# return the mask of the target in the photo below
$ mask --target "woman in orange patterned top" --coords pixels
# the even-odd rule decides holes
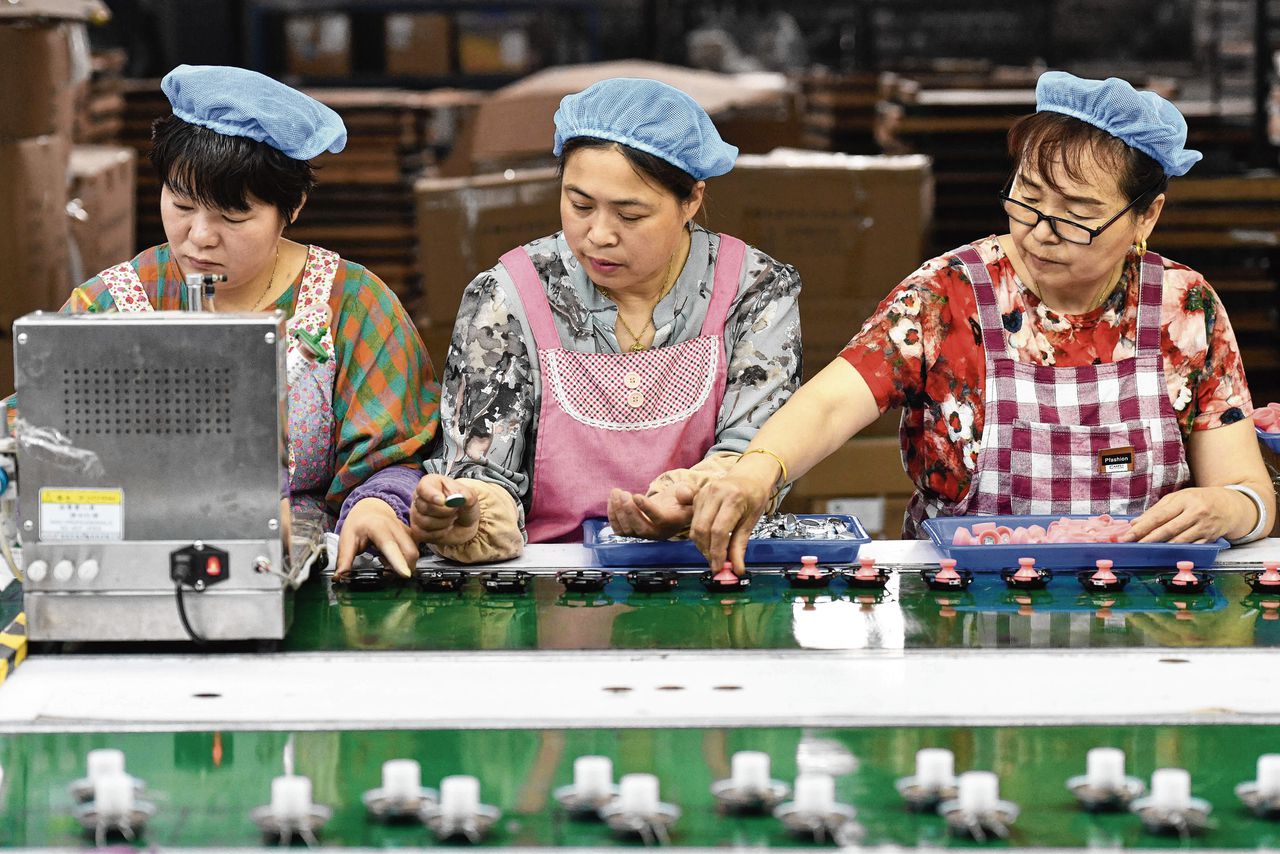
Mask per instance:
[[[183,65],[170,72],[161,83],[174,111],[154,124],[150,157],[161,181],[160,208],[167,241],[101,273],[74,290],[63,311],[128,312],[187,309],[185,274],[208,273],[227,277],[216,288],[216,309],[229,312],[284,311],[293,350],[303,331],[323,357],[289,389],[289,467],[292,510],[306,512],[328,528],[335,523],[351,489],[377,471],[406,464],[417,470],[437,430],[439,389],[426,348],[396,296],[369,270],[321,247],[301,245],[283,237],[316,185],[310,158],[343,149],[347,133],[339,116],[323,104],[266,76],[240,68]]]
[[[692,534],[714,568],[727,555],[740,567],[748,533],[773,489],[811,468],[891,406],[902,407],[903,462],[916,485],[903,532],[913,538],[922,519],[937,515],[1107,513],[1137,515],[1130,538],[1145,541],[1203,542],[1223,536],[1242,543],[1267,533],[1276,501],[1249,422],[1251,402],[1234,334],[1217,295],[1199,273],[1146,249],[1163,206],[1170,177],[1184,174],[1201,154],[1185,149],[1186,123],[1172,104],[1115,78],[1097,82],[1048,71],[1037,84],[1037,113],[1016,122],[1008,138],[1016,169],[1000,195],[1010,232],[976,241],[925,263],[894,289],[834,362],[806,385],[762,428],[737,466],[696,498]]]

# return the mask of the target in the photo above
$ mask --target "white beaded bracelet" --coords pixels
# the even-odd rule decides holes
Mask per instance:
[[[1258,521],[1253,529],[1241,537],[1229,540],[1229,544],[1236,545],[1250,542],[1269,530],[1270,523],[1264,502],[1259,494],[1251,487],[1239,484],[1227,484],[1224,488],[1236,491],[1248,497],[1254,504],[1258,514]]]

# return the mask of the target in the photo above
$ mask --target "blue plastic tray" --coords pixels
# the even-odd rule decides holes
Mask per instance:
[[[598,565],[612,567],[705,566],[706,559],[689,539],[632,543],[603,543],[599,541],[600,532],[608,524],[606,519],[587,519],[583,525],[583,545],[593,552]],[[846,522],[852,537],[838,540],[815,540],[753,539],[748,542],[745,560],[747,564],[762,565],[798,564],[802,556],[814,554],[822,564],[849,564],[855,562],[860,547],[871,541],[856,516],[825,514],[807,518],[839,518]]]
[[[1274,452],[1280,453],[1280,433],[1276,433],[1264,432],[1262,429],[1255,426],[1255,430],[1259,440],[1262,444]]]
[[[1010,515],[1006,516],[975,516],[941,517],[925,520],[923,526],[940,552],[957,561],[957,567],[974,571],[996,571],[1018,567],[1017,558],[1034,557],[1038,567],[1054,570],[1074,570],[1092,568],[1099,559],[1112,559],[1116,568],[1161,570],[1173,568],[1178,561],[1191,560],[1200,568],[1209,569],[1221,550],[1230,547],[1224,538],[1208,544],[1143,543],[1089,543],[1067,544],[1054,543],[1006,545],[953,546],[952,540],[958,526],[971,526],[976,522],[993,522],[1011,527],[1039,524],[1044,527],[1063,516],[1057,515]],[[1089,518],[1087,514],[1067,518]]]

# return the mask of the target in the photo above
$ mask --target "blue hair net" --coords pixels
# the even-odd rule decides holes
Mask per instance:
[[[345,125],[337,113],[315,99],[260,73],[235,67],[179,65],[163,78],[161,87],[178,118],[225,135],[245,137],[268,144],[294,159],[307,161],[326,151],[336,153],[344,149],[347,137]]]
[[[1135,90],[1127,81],[1116,78],[1101,80],[1083,79],[1062,71],[1048,71],[1041,75],[1036,86],[1037,111],[1053,111],[1074,117],[1103,130],[1156,160],[1170,176],[1182,176],[1203,157],[1199,151],[1186,148],[1187,126],[1185,119],[1173,104],[1152,92]]]
[[[689,95],[671,86],[651,79],[629,78],[611,78],[599,82],[578,93],[564,97],[554,117],[556,128],[552,152],[559,157],[566,141],[579,137],[593,137],[612,141],[649,153],[683,170],[698,180],[725,174],[731,170],[738,153],[737,148],[724,142],[704,109]]]

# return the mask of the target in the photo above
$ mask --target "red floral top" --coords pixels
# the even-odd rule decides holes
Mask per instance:
[[[901,434],[906,471],[924,494],[958,502],[967,493],[980,448],[984,421],[985,362],[974,293],[960,260],[950,253],[926,262],[890,293],[841,353],[867,382],[882,411],[895,406],[905,408]],[[1233,329],[1216,294],[1197,271],[1165,259],[1161,341],[1168,392],[1185,440],[1193,430],[1209,429],[1241,420],[1253,409]],[[1129,255],[1120,284],[1099,308],[1082,315],[1060,315],[1047,308],[1019,279],[995,235],[972,244],[987,265],[1005,328],[1009,357],[1021,362],[1068,367],[1116,361],[1134,356],[1138,290],[1137,256]]]

